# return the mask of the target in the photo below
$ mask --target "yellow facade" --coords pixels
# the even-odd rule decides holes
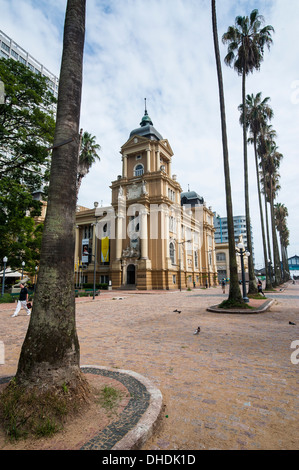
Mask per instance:
[[[107,282],[114,288],[135,288],[141,290],[186,288],[208,284],[214,286],[217,282],[217,275],[214,236],[213,213],[199,197],[196,193],[183,193],[190,197],[190,204],[181,205],[182,188],[171,171],[173,152],[167,139],[163,139],[153,126],[146,112],[139,128],[132,132],[127,142],[121,147],[122,163],[122,173],[111,185],[111,206],[78,211],[76,218],[76,266],[77,280],[92,283],[96,272],[96,283]],[[86,244],[90,254],[84,257],[83,245]],[[96,255],[96,268],[93,264]]]

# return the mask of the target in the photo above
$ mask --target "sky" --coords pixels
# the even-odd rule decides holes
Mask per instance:
[[[210,0],[87,0],[86,36],[85,41],[83,86],[80,127],[92,134],[101,148],[100,159],[83,180],[80,190],[78,204],[92,209],[95,200],[104,206],[111,205],[111,184],[122,171],[120,148],[128,140],[130,131],[138,127],[144,112],[144,98],[147,98],[147,109],[155,127],[169,142],[173,150],[172,173],[176,174],[183,191],[195,190],[220,217],[226,217],[226,209],[221,128],[218,87],[213,41]],[[290,234],[289,257],[299,253],[299,220],[297,196],[298,170],[299,92],[299,44],[297,38],[299,11],[299,0],[222,0],[217,2],[217,19],[224,86],[233,208],[234,215],[245,215],[242,129],[239,123],[238,107],[241,102],[241,77],[223,62],[228,48],[221,41],[221,37],[234,22],[237,15],[246,16],[255,8],[275,30],[270,51],[266,49],[260,70],[248,75],[246,93],[251,94],[262,93],[262,98],[269,97],[274,116],[271,123],[277,134],[276,143],[283,158],[280,168],[280,190],[276,200],[287,207],[289,214],[287,221]],[[26,50],[53,73],[59,76],[66,0],[0,0],[0,29]],[[250,208],[256,268],[263,267],[263,255],[253,147],[248,147]]]

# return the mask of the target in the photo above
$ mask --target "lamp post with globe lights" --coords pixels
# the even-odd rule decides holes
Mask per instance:
[[[247,304],[249,302],[249,298],[247,297],[246,288],[245,272],[244,263],[244,256],[250,257],[250,252],[246,251],[244,246],[242,242],[237,245],[238,251],[236,252],[240,255],[241,259],[241,263],[242,279],[243,299]]]

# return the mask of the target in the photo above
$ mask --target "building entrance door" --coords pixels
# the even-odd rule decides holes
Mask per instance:
[[[136,273],[135,266],[136,265],[130,264],[127,269],[127,285],[135,285],[136,281],[135,277]]]

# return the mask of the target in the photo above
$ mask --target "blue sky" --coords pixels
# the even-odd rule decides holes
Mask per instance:
[[[101,162],[96,164],[81,185],[79,204],[92,208],[95,200],[104,205],[110,205],[110,184],[121,172],[120,148],[127,140],[132,129],[138,127],[143,114],[145,96],[149,114],[157,130],[169,141],[174,153],[172,169],[184,191],[188,188],[197,191],[218,214],[226,216],[218,89],[213,44],[210,0],[113,0],[109,1],[87,0],[87,17],[81,126],[93,134],[101,146]],[[276,201],[285,204],[289,211],[288,225],[290,230],[289,256],[299,253],[299,221],[296,189],[298,182],[299,73],[298,69],[299,49],[297,38],[299,11],[299,2],[295,0],[278,0],[248,1],[222,0],[217,2],[218,31],[223,65],[234,215],[245,213],[244,193],[242,133],[237,108],[241,101],[241,78],[223,63],[226,48],[221,43],[221,36],[234,21],[236,15],[247,15],[256,7],[265,18],[265,22],[275,27],[274,42],[270,52],[266,51],[261,70],[249,76],[247,82],[247,93],[262,92],[263,97],[269,96],[274,113],[272,124],[278,135],[276,142],[284,158],[281,164],[281,188]],[[62,46],[62,38],[66,0],[0,0],[0,28],[55,74],[59,74]],[[258,203],[253,151],[249,146],[250,205],[254,237],[255,256],[257,268],[263,263]]]

